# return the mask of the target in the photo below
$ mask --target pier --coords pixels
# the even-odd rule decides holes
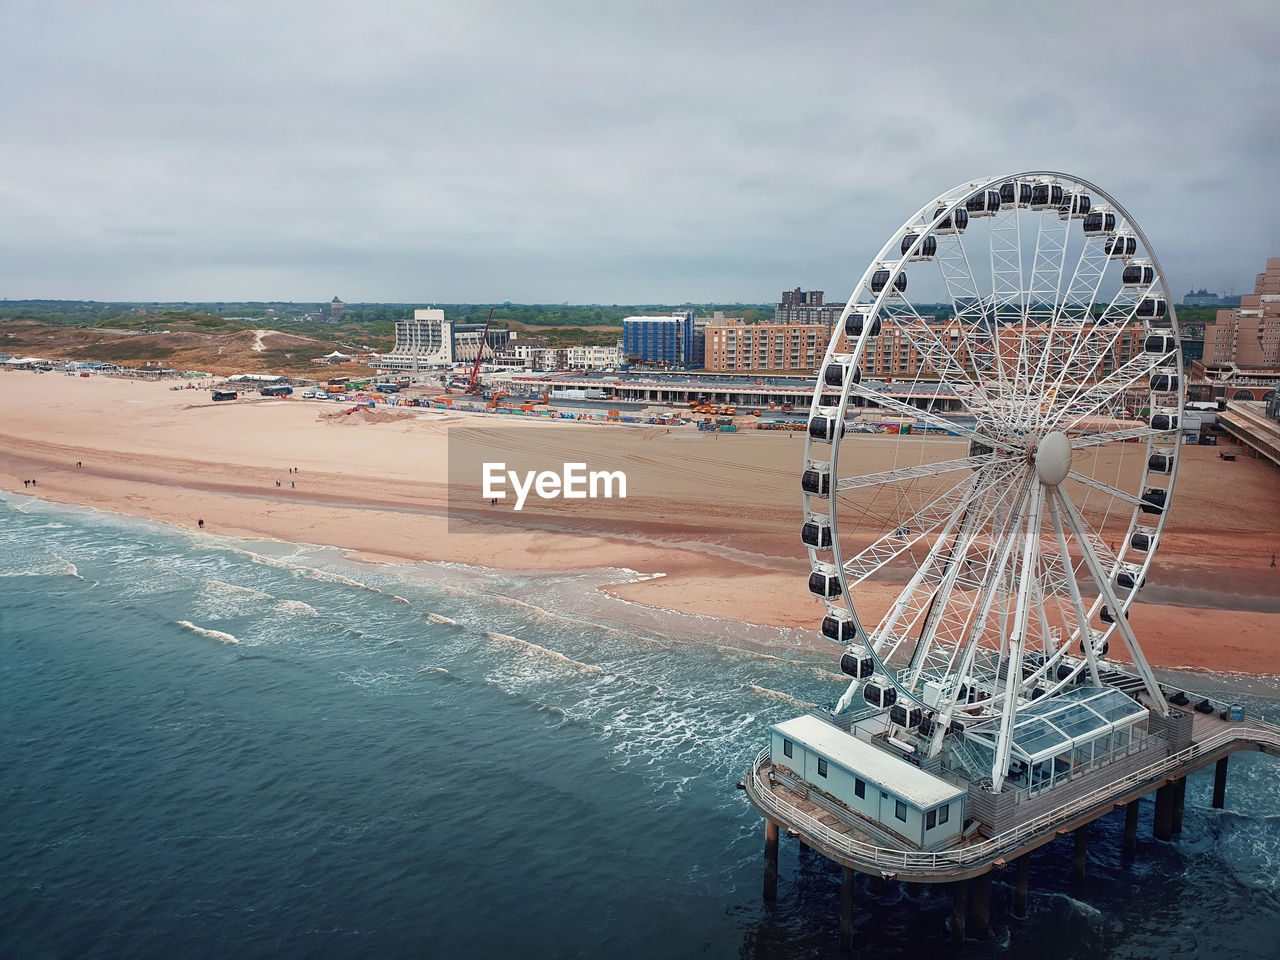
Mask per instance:
[[[1254,457],[1267,459],[1280,467],[1280,423],[1271,420],[1250,406],[1261,408],[1261,404],[1247,404],[1231,400],[1224,411],[1218,414],[1218,426],[1231,437],[1249,450]]]
[[[1013,866],[1017,869],[1012,913],[1022,917],[1027,909],[1030,853],[1062,836],[1073,835],[1073,877],[1084,877],[1089,823],[1124,809],[1123,851],[1130,855],[1136,848],[1139,799],[1154,793],[1153,836],[1166,841],[1181,830],[1187,775],[1212,764],[1215,768],[1211,806],[1224,807],[1229,756],[1241,750],[1254,750],[1280,757],[1280,727],[1258,719],[1233,721],[1223,717],[1220,710],[1197,710],[1188,699],[1185,705],[1170,704],[1170,715],[1151,745],[1135,754],[1142,762],[1114,762],[1081,774],[1067,783],[1034,797],[1020,798],[1009,787],[981,803],[969,803],[973,818],[955,840],[937,849],[920,849],[835,801],[772,758],[768,748],[759,752],[743,785],[749,800],[766,819],[765,900],[776,899],[778,882],[778,838],[781,829],[843,868],[841,942],[848,948],[854,874],[867,874],[875,885],[887,880],[954,885],[953,937],[963,940],[967,915],[970,933],[981,935],[988,928],[991,873]],[[1006,797],[1010,801],[1003,814],[993,815]],[[971,795],[983,788],[970,784]]]

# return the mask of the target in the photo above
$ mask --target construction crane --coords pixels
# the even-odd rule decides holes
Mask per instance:
[[[476,359],[465,392],[472,395],[480,393],[480,383],[479,372],[484,350],[487,343],[487,334],[492,318],[495,307],[491,307],[488,316],[478,349]]]

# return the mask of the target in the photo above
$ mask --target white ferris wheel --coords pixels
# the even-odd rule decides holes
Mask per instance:
[[[1063,173],[1036,171],[963,183],[926,204],[892,235],[860,279],[829,342],[812,401],[805,451],[803,539],[811,561],[810,590],[827,605],[821,631],[845,649],[840,666],[853,680],[834,712],[867,707],[889,711],[926,757],[938,754],[947,736],[974,724],[998,733],[987,756],[994,790],[1010,775],[1010,745],[1019,710],[1082,685],[1103,686],[1109,652],[1122,649],[1133,666],[1134,685],[1160,713],[1167,706],[1127,620],[1162,536],[1178,466],[1184,380],[1176,317],[1157,258],[1133,217],[1099,187]]]

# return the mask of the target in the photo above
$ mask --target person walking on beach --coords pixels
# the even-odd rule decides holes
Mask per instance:
[[[1272,568],[1276,567],[1276,554],[1273,553],[1270,565]]]
[[[296,488],[296,483],[293,481],[291,481],[291,488]]]
[[[29,487],[30,483],[30,481],[28,480],[24,480],[24,487]]]
[[[276,479],[275,484],[277,488],[281,487],[282,484],[280,479]]]
[[[202,519],[198,519],[198,528],[202,530],[204,527],[204,520]]]

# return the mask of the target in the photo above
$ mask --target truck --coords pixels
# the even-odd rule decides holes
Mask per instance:
[[[268,385],[263,387],[259,390],[260,395],[269,397],[288,396],[293,393],[292,387],[288,385]]]

